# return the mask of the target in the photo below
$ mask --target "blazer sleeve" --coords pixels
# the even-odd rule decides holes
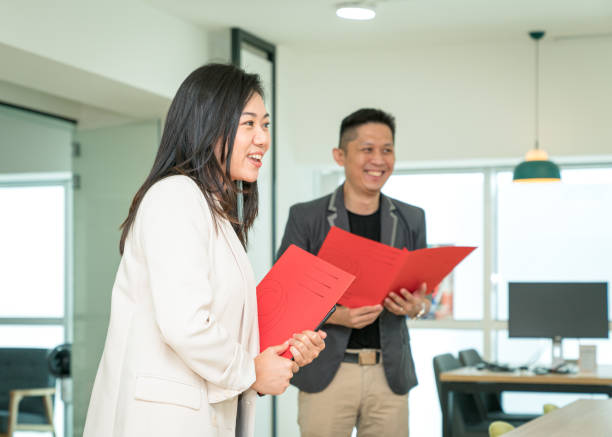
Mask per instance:
[[[198,187],[188,178],[172,177],[157,183],[149,189],[139,208],[139,238],[147,266],[156,320],[164,340],[190,368],[204,379],[226,389],[225,399],[238,395],[248,389],[255,380],[254,360],[242,345],[231,339],[226,329],[218,321],[211,309],[216,294],[209,281],[210,268],[209,247],[215,227],[210,211]]]
[[[291,244],[295,245],[306,251],[311,252],[311,245],[308,236],[307,227],[304,220],[299,220],[300,212],[297,205],[295,205],[290,208],[289,215],[282,240],[276,258],[278,259],[287,249]]]

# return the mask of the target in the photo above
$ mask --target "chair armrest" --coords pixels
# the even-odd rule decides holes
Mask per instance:
[[[31,389],[14,389],[9,392],[9,414],[17,415],[19,404],[24,397],[35,397],[39,396],[49,400],[51,400],[50,396],[56,393],[56,388],[33,388]]]
[[[56,392],[56,388],[52,387],[48,387],[44,388],[20,389],[15,389],[10,391],[11,396],[15,396],[21,398],[26,397],[41,396],[54,395]]]

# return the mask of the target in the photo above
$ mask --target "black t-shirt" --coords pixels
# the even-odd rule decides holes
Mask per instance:
[[[380,241],[380,235],[381,221],[379,208],[376,212],[370,215],[359,215],[348,211],[349,225],[351,233],[376,241]],[[372,348],[380,349],[379,319],[377,318],[373,323],[360,329],[352,329],[347,348],[351,349]]]

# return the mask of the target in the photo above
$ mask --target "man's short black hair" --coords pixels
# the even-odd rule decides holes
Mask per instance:
[[[391,129],[393,141],[395,134],[395,118],[390,114],[379,109],[369,108],[362,108],[352,113],[344,118],[341,123],[340,132],[339,147],[344,150],[346,150],[346,144],[356,138],[356,128],[367,123],[381,123],[386,125]]]

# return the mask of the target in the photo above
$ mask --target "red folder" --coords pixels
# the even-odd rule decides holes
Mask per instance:
[[[258,315],[261,351],[271,346],[281,344],[303,330],[315,330],[354,280],[354,276],[303,250],[292,244],[283,254],[257,287]],[[283,355],[288,358],[293,357],[288,348]]]
[[[355,275],[356,279],[339,300],[339,304],[353,308],[368,305],[382,304],[389,292],[405,288],[411,291],[417,290],[424,281],[427,285],[427,289],[430,293],[454,268],[462,260],[476,248],[474,247],[452,246],[422,249],[411,251],[394,248],[375,241],[358,236],[333,226],[327,236],[318,254],[319,257],[344,270]]]

